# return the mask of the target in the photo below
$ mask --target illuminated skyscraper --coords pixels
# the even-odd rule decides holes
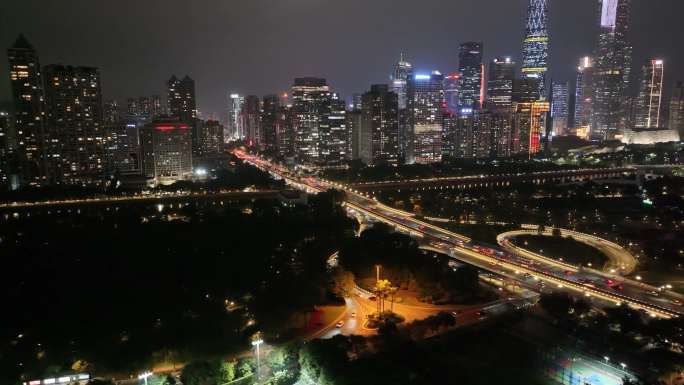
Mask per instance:
[[[512,98],[513,103],[529,103],[541,100],[541,98],[539,86],[540,80],[539,78],[529,77],[524,77],[522,78],[514,79],[513,83],[513,87]]]
[[[629,27],[631,9],[630,0],[599,0],[600,10],[600,32],[595,56],[594,71],[594,116],[591,129],[591,137],[595,139],[612,139],[618,130],[626,128],[627,115],[626,96],[629,84],[632,58],[632,48],[628,40]]]
[[[642,68],[642,73],[639,96],[636,102],[636,113],[635,128],[660,128],[663,122],[662,118],[662,99],[664,72],[664,67],[663,60],[657,59],[653,59],[647,61]]]
[[[45,132],[45,121],[43,79],[37,52],[24,36],[20,35],[8,51],[9,67],[9,75],[11,84],[15,114],[14,121],[16,136],[18,161],[17,165],[22,184],[39,185],[45,184],[48,180],[47,159],[47,149],[48,139]]]
[[[551,115],[553,122],[552,132],[554,136],[566,135],[568,126],[569,104],[569,86],[568,82],[557,82],[552,82],[551,107]]]
[[[398,95],[390,91],[386,85],[372,85],[370,91],[363,95],[360,141],[367,141],[360,146],[359,156],[365,163],[370,164],[386,163],[396,166],[399,161],[399,148]]]
[[[489,77],[487,83],[487,107],[493,111],[510,111],[512,106],[513,86],[515,75],[515,62],[509,57],[503,58],[496,58],[490,63],[489,70]]]
[[[542,148],[542,141],[545,135],[546,121],[547,114],[550,109],[549,103],[545,101],[516,103],[513,115],[512,136],[512,149],[514,154],[526,155],[531,156],[539,152]]]
[[[414,134],[414,159],[416,163],[428,164],[441,161],[442,153],[442,136],[444,109],[443,110],[444,97],[443,82],[444,76],[436,70],[430,75],[418,74],[414,76],[415,82],[415,88],[413,104]]]
[[[96,181],[105,170],[105,143],[107,136],[103,121],[102,99],[99,69],[91,67],[77,67],[58,65],[49,65],[44,67],[45,84],[46,132],[49,138],[48,153],[48,165],[56,183],[91,183]]]
[[[249,95],[245,97],[240,114],[241,125],[243,129],[244,139],[249,145],[261,146],[262,142],[261,111],[261,102],[259,97],[254,95]]]
[[[459,51],[459,71],[461,75],[461,79],[459,93],[459,103],[458,108],[460,113],[467,111],[471,111],[482,107],[484,88],[484,68],[482,59],[483,57],[483,44],[480,42],[469,42],[461,44]]]
[[[404,54],[402,53],[399,61],[394,67],[391,79],[390,89],[397,95],[398,101],[398,112],[399,136],[398,140],[400,153],[399,158],[399,163],[413,163],[413,144],[414,140],[413,133],[413,112],[414,74],[412,64],[405,60]]]
[[[197,111],[195,93],[195,82],[187,75],[182,79],[178,79],[174,74],[167,83],[168,89],[168,108],[170,116],[177,117],[181,122],[193,123],[197,116]]]
[[[229,95],[228,122],[229,137],[233,140],[243,140],[245,135],[241,122],[240,114],[245,100],[244,97],[237,94],[233,93]]]
[[[218,121],[209,120],[205,121],[199,122],[200,128],[198,131],[200,136],[198,140],[199,146],[199,155],[203,157],[218,156],[223,153],[224,143],[224,136],[223,138],[224,127]]]
[[[320,147],[322,152],[322,161],[325,166],[341,166],[345,161],[350,159],[348,140],[349,140],[349,135],[346,123],[346,102],[336,93],[331,93],[328,104],[323,106],[322,118]]]
[[[588,138],[592,124],[593,114],[593,100],[595,95],[594,88],[594,76],[593,59],[587,56],[581,59],[578,68],[576,83],[574,113],[573,123],[576,135],[582,138]]]
[[[294,150],[299,162],[306,164],[319,164],[323,161],[322,157],[321,140],[321,133],[326,130],[327,122],[323,122],[326,110],[329,108],[330,98],[330,90],[325,79],[309,77],[303,78],[296,78],[292,87],[293,107],[292,105],[294,140]]]
[[[278,144],[277,138],[278,120],[278,115],[280,108],[280,99],[279,95],[268,95],[263,97],[261,112],[261,130],[263,134],[262,145],[264,149],[272,152],[277,150]]]
[[[444,83],[445,105],[451,114],[456,114],[458,110],[458,103],[460,80],[460,73],[451,73],[445,77]]]
[[[549,0],[530,0],[527,13],[526,34],[523,44],[523,55],[522,70],[526,77],[539,78],[539,93],[543,98],[546,94],[546,73],[548,69],[548,52],[549,46],[548,23],[548,6]]]
[[[188,123],[182,122],[175,118],[169,119],[158,119],[144,127],[141,134],[143,175],[154,180],[157,184],[171,184],[180,180],[189,179],[192,175],[192,145],[191,128]]]
[[[11,155],[13,152],[13,146],[9,142],[11,128],[11,119],[9,114],[5,111],[0,111],[0,191],[10,190],[11,186],[11,182],[9,165],[11,160]]]
[[[684,138],[684,82],[678,81],[673,89],[669,107],[669,121],[668,128],[671,130],[676,130],[679,132],[680,138]]]

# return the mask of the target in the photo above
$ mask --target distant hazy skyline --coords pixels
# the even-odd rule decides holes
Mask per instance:
[[[295,76],[318,76],[327,78],[330,85],[344,96],[367,90],[372,83],[386,82],[392,67],[403,50],[418,72],[436,69],[446,73],[456,70],[458,45],[465,41],[483,41],[486,61],[496,56],[512,56],[519,63],[528,0],[239,0],[154,0],[88,1],[4,0],[0,5],[0,44],[6,50],[21,32],[37,48],[42,64],[56,63],[95,66],[101,69],[104,98],[123,101],[127,98],[153,94],[165,95],[164,84],[171,75],[190,75],[196,82],[198,106],[205,117],[212,113],[224,119],[228,92],[259,95],[287,91]],[[682,48],[684,0],[633,0],[632,41],[634,45],[634,74],[638,76],[642,61],[655,56],[665,59],[665,84],[668,91],[675,81],[684,79],[684,54]],[[591,54],[596,38],[597,0],[551,0],[551,26],[550,79],[574,82],[574,71],[580,56]],[[0,69],[0,101],[10,100],[7,59],[5,53]]]

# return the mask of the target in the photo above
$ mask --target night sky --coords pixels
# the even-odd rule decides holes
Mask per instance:
[[[104,98],[123,100],[127,97],[163,93],[165,80],[172,74],[189,75],[196,80],[199,108],[205,118],[213,115],[223,118],[228,91],[260,95],[288,90],[294,77],[307,75],[326,77],[335,90],[346,96],[366,90],[371,83],[385,82],[402,49],[418,71],[440,70],[449,73],[457,68],[457,49],[460,41],[483,40],[487,60],[500,55],[513,55],[519,63],[527,0],[117,0],[1,0],[0,5],[0,46],[7,48],[22,31],[38,50],[42,64],[55,63],[96,66],[102,71]],[[641,64],[647,57],[658,56],[666,59],[666,87],[684,77],[684,22],[684,0],[633,0],[633,24],[634,62]],[[551,77],[573,81],[576,64],[581,55],[590,54],[595,42],[596,0],[551,0]],[[10,99],[6,55],[0,68],[0,101]]]

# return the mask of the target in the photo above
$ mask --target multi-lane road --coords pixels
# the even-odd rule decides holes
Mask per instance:
[[[644,312],[653,317],[677,317],[684,314],[680,295],[664,290],[654,290],[648,285],[621,277],[617,283],[603,275],[589,271],[580,271],[559,264],[507,252],[491,246],[479,244],[464,236],[416,219],[409,213],[386,206],[365,194],[342,184],[313,177],[299,177],[285,168],[261,158],[236,151],[236,155],[245,161],[284,180],[292,186],[311,192],[321,192],[330,189],[338,189],[346,192],[345,205],[351,214],[360,215],[392,225],[398,230],[420,238],[433,249],[480,268],[498,274],[513,275],[524,285],[534,284],[557,290],[566,290],[572,294],[615,306],[629,306]]]

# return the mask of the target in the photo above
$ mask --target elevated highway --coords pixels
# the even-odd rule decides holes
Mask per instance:
[[[559,290],[566,290],[578,296],[598,299],[614,305],[626,305],[644,312],[653,317],[677,317],[684,314],[684,310],[678,300],[667,293],[650,293],[648,287],[643,287],[638,283],[629,282],[625,279],[622,284],[630,290],[617,291],[607,283],[603,276],[577,271],[543,261],[533,259],[477,244],[468,238],[433,225],[415,219],[411,214],[388,207],[371,198],[368,194],[342,184],[311,177],[301,178],[280,167],[260,158],[237,151],[234,153],[246,162],[270,172],[294,186],[313,192],[320,192],[334,188],[346,191],[345,207],[354,215],[362,214],[395,227],[400,230],[415,235],[432,244],[435,249],[454,258],[495,273],[516,274],[521,282],[529,283],[529,281],[542,282]]]
[[[600,180],[616,178],[635,173],[636,169],[629,167],[623,168],[591,169],[583,169],[559,171],[539,172],[520,174],[481,175],[467,176],[411,179],[358,183],[347,184],[347,188],[374,195],[382,191],[422,191],[451,189],[456,190],[464,190],[476,188],[509,186],[518,183],[531,183],[535,184],[556,183],[569,183],[588,180]]]

